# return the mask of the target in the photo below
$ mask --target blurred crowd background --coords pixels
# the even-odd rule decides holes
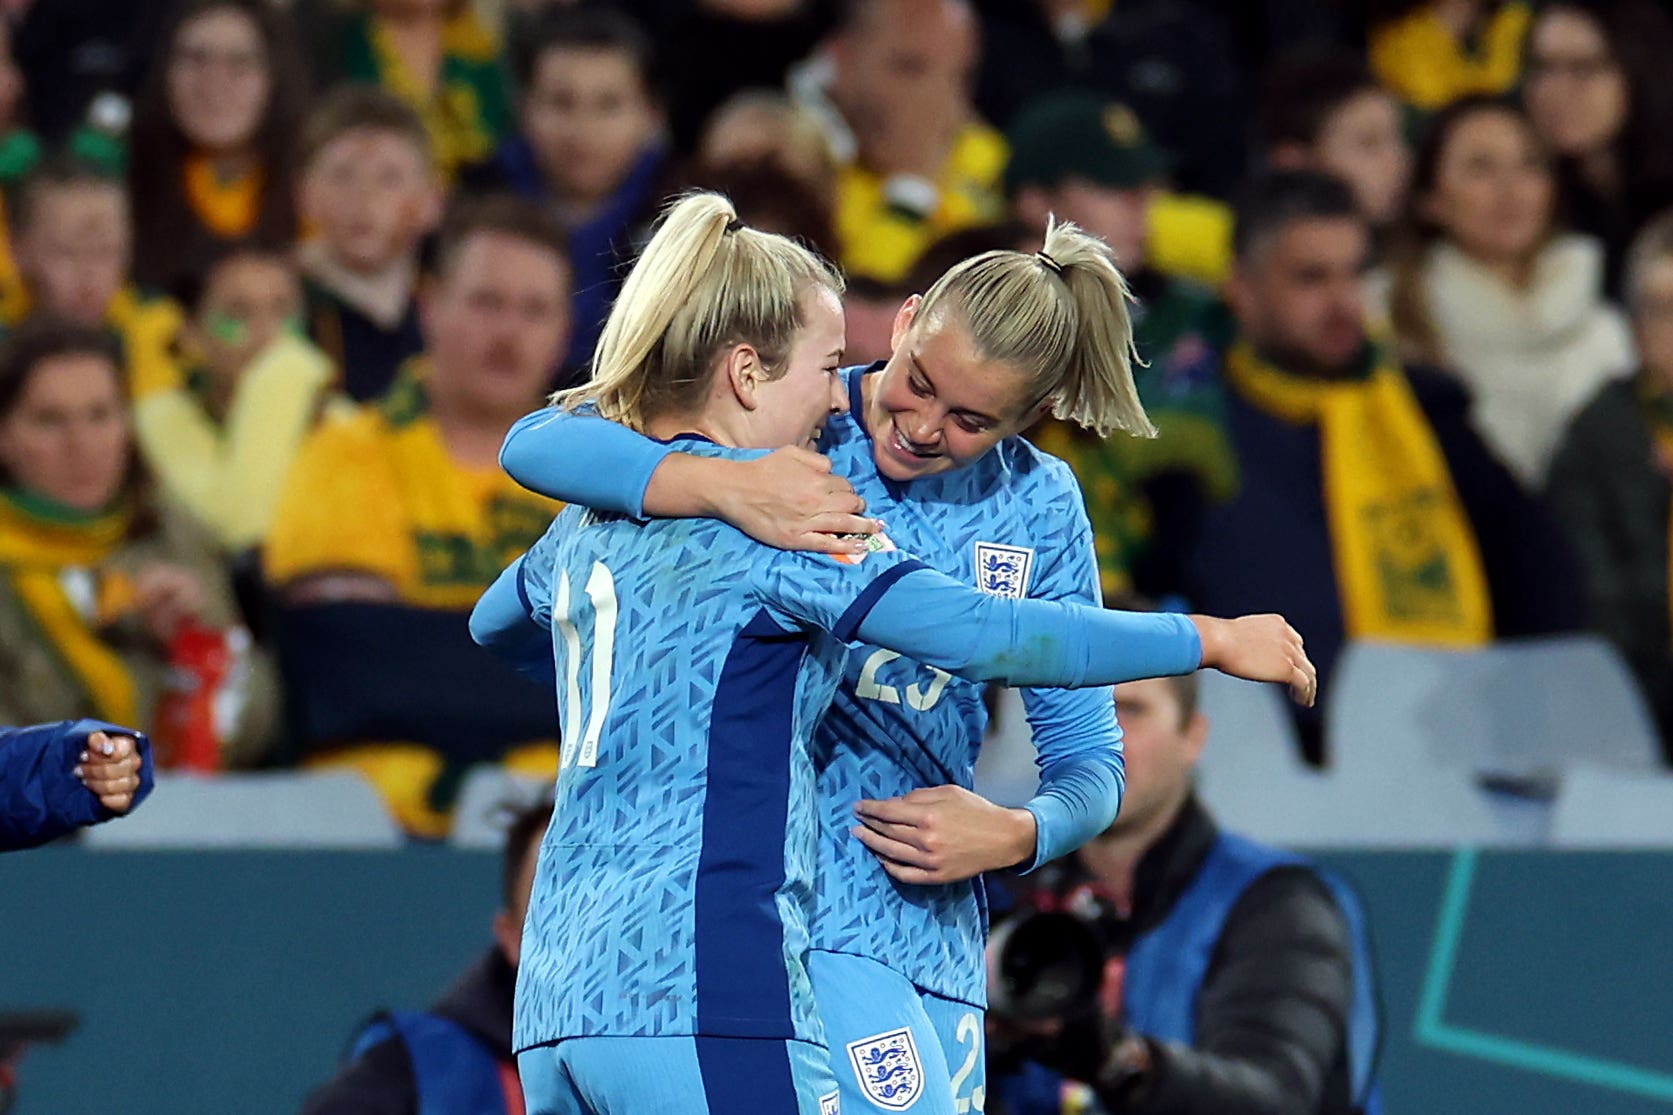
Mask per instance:
[[[1669,530],[1673,491],[1673,5],[1640,0],[637,0],[570,3],[443,0],[3,0],[0,17],[0,724],[94,716],[152,731],[165,765],[200,771],[294,767],[358,772],[409,836],[442,838],[472,776],[549,776],[557,765],[551,700],[473,647],[463,617],[497,572],[541,533],[555,508],[502,476],[496,454],[507,428],[555,387],[580,381],[614,292],[663,201],[692,186],[726,191],[750,225],[804,238],[845,268],[850,363],[887,358],[897,308],[953,262],[989,248],[1037,248],[1050,214],[1107,239],[1135,294],[1140,389],[1162,436],[1102,440],[1050,423],[1030,436],[1072,464],[1087,495],[1108,603],[1132,593],[1211,614],[1282,611],[1306,636],[1325,683],[1320,711],[1291,718],[1256,702],[1222,723],[1228,753],[1264,730],[1278,757],[1254,777],[1325,786],[1338,770],[1388,782],[1421,758],[1500,811],[1555,801],[1568,763],[1593,758],[1654,776],[1673,737]],[[1375,746],[1385,763],[1354,766],[1347,752]],[[1411,839],[1456,835],[1414,819]]]

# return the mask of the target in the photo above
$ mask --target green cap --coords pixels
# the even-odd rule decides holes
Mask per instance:
[[[1025,185],[1054,186],[1070,177],[1079,177],[1109,188],[1130,189],[1152,184],[1165,175],[1170,165],[1165,153],[1150,141],[1138,117],[1130,107],[1088,92],[1051,93],[1030,103],[1015,117],[1009,132],[1010,159],[1004,176],[1007,192],[1013,194]]]

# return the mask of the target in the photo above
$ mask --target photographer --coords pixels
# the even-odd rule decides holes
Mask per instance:
[[[1241,1115],[1344,1115],[1381,1110],[1371,1078],[1377,1027],[1370,966],[1356,901],[1343,888],[1298,858],[1221,831],[1193,794],[1191,772],[1207,737],[1208,721],[1198,709],[1195,676],[1133,682],[1116,687],[1117,712],[1124,731],[1128,784],[1119,819],[1071,857],[1046,868],[1009,918],[998,921],[990,946],[989,1115],[1065,1115],[1081,1112]]]
[[[495,945],[451,986],[430,1011],[379,1012],[360,1034],[345,1066],[307,1098],[301,1115],[520,1115],[525,1110],[512,1045],[513,998],[525,919],[541,843],[553,812],[550,795],[511,813],[506,826],[501,868],[502,902],[492,921]]]

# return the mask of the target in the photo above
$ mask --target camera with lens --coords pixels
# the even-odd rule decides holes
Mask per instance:
[[[994,925],[987,945],[989,1012],[994,1018],[1026,1027],[1066,1020],[1096,1009],[1104,970],[1104,947],[1099,932],[1091,922],[1069,913],[1019,907]]]

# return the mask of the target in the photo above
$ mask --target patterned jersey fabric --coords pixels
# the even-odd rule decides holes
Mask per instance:
[[[514,1042],[519,1050],[569,1037],[699,1035],[823,1040],[804,969],[816,842],[811,734],[840,679],[848,639],[886,588],[919,564],[900,553],[874,553],[857,562],[769,550],[718,521],[643,521],[568,508],[521,562],[520,588],[531,619],[552,629],[564,750],[554,820],[542,844],[519,971]],[[681,450],[712,455],[738,454],[692,439]]]
[[[948,783],[969,787],[987,720],[982,688],[876,647],[854,644],[835,703],[814,737],[822,816],[813,947],[878,959],[934,995],[985,1006],[985,910],[978,882],[926,887],[896,883],[852,833],[854,801],[901,796],[917,788]],[[869,369],[848,368],[852,411],[827,422],[822,447],[867,503],[867,514],[883,519],[895,544],[937,570],[991,594],[1097,603],[1101,600],[1091,534],[1080,490],[1066,465],[1015,437],[968,467],[899,485],[879,475],[863,420],[860,379]],[[1089,754],[1118,752],[1120,735],[1108,689],[1023,691],[1044,776]],[[1042,827],[1041,844],[1048,857],[1064,851]]]

